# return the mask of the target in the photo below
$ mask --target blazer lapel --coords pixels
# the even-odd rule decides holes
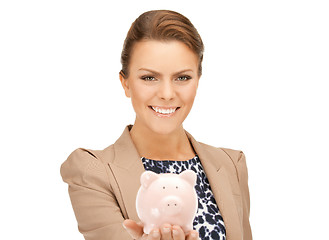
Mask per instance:
[[[127,125],[125,129],[120,137],[114,144],[114,161],[111,163],[109,163],[111,169],[114,175],[120,191],[123,201],[127,215],[126,217],[133,220],[140,221],[137,214],[136,210],[136,206],[135,202],[138,190],[140,186],[140,176],[145,170],[136,148],[131,138],[129,131],[132,125]]]
[[[241,227],[237,210],[230,183],[225,171],[225,169],[221,164],[221,159],[228,158],[221,149],[208,148],[207,145],[197,142],[190,133],[185,130],[185,132],[195,151],[199,157],[208,179],[217,204],[223,217],[226,230],[227,239],[232,240],[242,239]],[[120,191],[127,216],[126,217],[136,221],[140,221],[136,211],[135,201],[138,190],[140,186],[140,176],[145,170],[139,155],[130,135],[129,131],[133,125],[127,125],[121,136],[114,144],[114,162],[108,163],[114,175]]]
[[[227,239],[232,240],[242,239],[242,231],[239,217],[238,212],[233,195],[231,185],[224,166],[222,166],[222,161],[228,157],[221,149],[210,147],[196,141],[191,134],[185,131],[195,151],[198,155],[207,177],[209,182],[217,204],[224,221],[226,232]]]

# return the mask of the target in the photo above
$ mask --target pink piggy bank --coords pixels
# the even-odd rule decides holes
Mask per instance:
[[[144,232],[148,235],[153,228],[159,228],[162,224],[167,223],[181,226],[184,232],[186,233],[193,230],[193,223],[198,207],[198,201],[196,192],[194,188],[196,181],[196,173],[191,170],[186,170],[179,174],[173,174],[169,173],[161,174],[157,174],[151,171],[146,171],[142,174],[140,179],[141,183],[136,199],[136,207],[137,213],[144,226]]]

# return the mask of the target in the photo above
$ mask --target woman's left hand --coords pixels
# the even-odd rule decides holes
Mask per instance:
[[[132,220],[124,220],[123,225],[132,238],[142,240],[198,240],[199,238],[198,232],[194,230],[190,231],[186,236],[185,234],[181,227],[177,225],[171,226],[170,224],[166,224],[162,225],[160,229],[154,229],[150,232],[149,236],[143,232],[143,225]]]

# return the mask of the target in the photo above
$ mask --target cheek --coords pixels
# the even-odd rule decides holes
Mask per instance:
[[[136,85],[138,84],[131,86],[131,92],[130,90],[131,96],[131,100],[134,105],[143,104],[148,104],[148,101],[151,97],[153,93],[152,93],[151,89],[146,87],[142,85]]]
[[[196,85],[192,84],[194,85],[186,86],[187,87],[181,90],[183,91],[180,91],[180,95],[183,101],[188,104],[192,104],[194,100],[196,95],[196,91],[197,89]]]

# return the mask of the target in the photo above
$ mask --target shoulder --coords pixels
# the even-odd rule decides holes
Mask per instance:
[[[78,148],[76,149],[70,153],[66,160],[62,163],[61,168],[61,173],[64,178],[66,174],[72,174],[80,172],[85,172],[86,168],[90,167],[93,164],[97,164],[98,160],[95,154],[93,154],[92,150],[87,149],[83,148]],[[70,170],[70,172],[67,171]]]
[[[217,158],[221,165],[225,166],[226,169],[232,174],[238,175],[237,176],[240,181],[241,177],[241,173],[245,173],[247,170],[246,171],[245,155],[243,151],[238,149],[227,148],[223,147],[217,147],[207,144],[200,142],[199,143],[203,148],[206,151],[216,155],[219,158]]]
[[[71,152],[68,156],[66,160],[62,163],[61,168],[62,169],[69,168],[73,168],[80,171],[92,165],[105,163],[103,160],[104,156],[110,159],[112,154],[113,156],[113,144],[102,150],[91,149],[85,148],[78,148]]]
[[[226,157],[226,162],[224,159],[224,163],[228,164],[232,164],[237,165],[240,160],[243,158],[241,157],[245,157],[243,151],[241,150],[229,148],[220,147],[216,147],[212,145],[207,144],[202,142],[198,142],[203,148],[205,151],[212,152],[216,152],[219,154],[224,154]]]
[[[101,150],[95,150],[84,148],[77,148],[69,154],[66,160],[61,164],[60,171],[63,181],[70,184],[89,185],[93,184],[98,183],[99,187],[106,187],[108,180],[108,176],[105,164],[100,156],[107,149]]]
[[[244,151],[229,148],[219,147],[217,148],[220,149],[224,151],[235,165],[238,163],[244,153],[242,152]]]

